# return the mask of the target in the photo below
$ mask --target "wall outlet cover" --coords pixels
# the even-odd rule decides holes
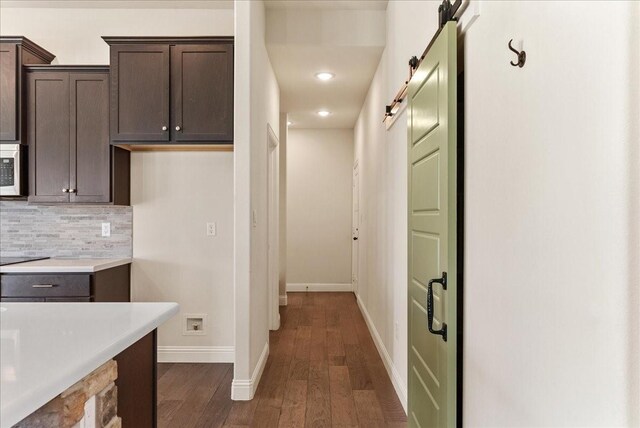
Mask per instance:
[[[182,322],[183,328],[182,335],[206,335],[208,327],[207,322],[207,314],[199,313],[189,313],[182,315]]]
[[[106,222],[107,223],[102,223],[102,237],[110,237],[111,235],[111,227],[110,223]]]
[[[207,236],[216,236],[217,232],[216,222],[209,222],[206,224],[206,228],[207,232],[206,231]]]

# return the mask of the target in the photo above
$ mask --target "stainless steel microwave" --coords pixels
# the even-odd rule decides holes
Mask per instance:
[[[26,158],[24,148],[18,144],[0,144],[0,196],[22,196],[26,190]]]

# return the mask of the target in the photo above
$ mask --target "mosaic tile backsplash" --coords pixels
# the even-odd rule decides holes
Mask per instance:
[[[114,206],[48,205],[31,205],[21,201],[1,201],[0,206],[0,256],[6,257],[19,256],[37,256],[83,258],[111,258],[132,257],[132,207]],[[111,237],[101,237],[101,226],[103,222],[111,222]]]

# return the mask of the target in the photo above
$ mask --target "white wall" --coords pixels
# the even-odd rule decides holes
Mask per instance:
[[[233,239],[230,235],[232,228],[233,155],[229,153],[171,153],[134,154],[132,161],[132,204],[134,208],[134,261],[132,267],[133,300],[176,301],[181,305],[181,313],[202,312],[209,314],[209,333],[205,336],[182,336],[179,317],[174,318],[159,330],[159,346],[174,350],[170,353],[160,351],[160,359],[192,358],[204,361],[215,359],[231,361],[234,343],[233,330],[232,259]],[[55,62],[59,64],[109,64],[109,47],[102,39],[102,35],[167,35],[176,36],[199,35],[234,35],[233,9],[191,8],[165,8],[165,3],[148,1],[134,4],[140,7],[113,8],[105,7],[105,2],[74,2],[71,8],[63,2],[48,2],[58,7],[41,8],[42,2],[1,2],[0,30],[3,35],[24,35],[57,55]],[[204,236],[206,221],[218,221],[219,235],[212,239]],[[121,2],[111,3],[122,6]]]
[[[388,365],[392,380],[402,402],[406,407],[407,371],[407,170],[406,116],[403,112],[390,130],[386,131],[382,119],[384,107],[395,95],[408,73],[407,65],[410,57],[421,54],[437,28],[437,2],[391,1],[387,8],[387,44],[354,130],[355,145],[354,156],[359,165],[360,187],[359,270],[358,298],[362,308],[377,332],[377,338],[384,349],[383,357]]]
[[[640,85],[640,4],[633,2],[482,2],[480,16],[466,35],[466,143],[464,418],[466,426],[637,426],[640,422],[640,398],[638,392],[640,245],[639,157]],[[393,1],[387,9],[388,45],[355,129],[355,152],[361,166],[360,299],[380,336],[402,390],[406,377],[406,123],[404,112],[388,133],[380,122],[384,104],[389,102],[406,76],[407,58],[421,53],[435,31],[437,3]],[[528,52],[524,69],[510,67],[513,55],[505,46],[511,37]],[[394,338],[394,320],[400,321],[399,335]],[[603,16],[620,17],[607,21]]]
[[[232,349],[234,342],[232,326],[233,314],[233,254],[233,153],[199,152],[143,152],[132,154],[132,171],[131,202],[134,216],[133,241],[132,297],[134,301],[172,301],[180,303],[180,313],[158,329],[159,360],[195,357],[211,361],[220,360],[233,361]],[[207,315],[206,336],[182,336],[183,315],[188,313],[202,313]],[[216,222],[218,234],[214,237],[206,235],[206,222]]]
[[[466,199],[464,391],[465,422],[477,426],[639,426],[638,376],[639,244],[638,188],[640,100],[638,62],[640,58],[640,4],[636,2],[483,2],[480,16],[466,37]],[[510,38],[522,44],[528,55],[525,67],[518,70],[507,63],[514,58],[505,45]],[[602,17],[617,16],[613,21]]]
[[[233,9],[173,9],[169,8],[153,9],[153,3],[163,3],[146,1],[147,8],[95,8],[96,1],[74,2],[74,7],[14,7],[15,5],[32,3],[27,1],[0,2],[0,34],[5,35],[23,35],[56,55],[55,64],[109,64],[109,48],[100,36],[126,36],[141,35],[150,36],[223,35],[233,35]],[[59,4],[65,2],[49,2]],[[39,6],[44,2],[37,2]]]
[[[287,161],[287,282],[291,285],[316,285],[321,290],[323,284],[339,284],[351,287],[351,223],[352,201],[353,143],[353,129],[290,129],[288,137]]]
[[[251,399],[261,375],[268,349],[267,230],[267,130],[270,125],[277,137],[279,133],[279,90],[277,81],[267,54],[264,40],[265,28],[265,12],[263,1],[246,2],[239,0],[235,2],[236,18],[236,28],[235,157],[235,258],[236,356],[232,394],[235,399]]]

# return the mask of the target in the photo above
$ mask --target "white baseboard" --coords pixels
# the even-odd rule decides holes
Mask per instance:
[[[267,341],[256,366],[252,374],[251,379],[247,380],[237,379],[233,379],[232,384],[232,400],[241,401],[249,401],[253,398],[263,372],[269,355],[269,344]]]
[[[352,283],[287,283],[286,288],[286,292],[352,292]]]
[[[407,413],[407,388],[395,366],[377,330],[374,325],[366,308],[362,302],[360,296],[356,296],[358,305],[364,316],[367,325],[380,355],[397,394],[404,409],[405,413]]]
[[[286,294],[284,295],[280,295],[279,298],[279,306],[287,306],[287,296]]]
[[[157,353],[157,360],[161,363],[234,363],[234,346],[158,346]]]

